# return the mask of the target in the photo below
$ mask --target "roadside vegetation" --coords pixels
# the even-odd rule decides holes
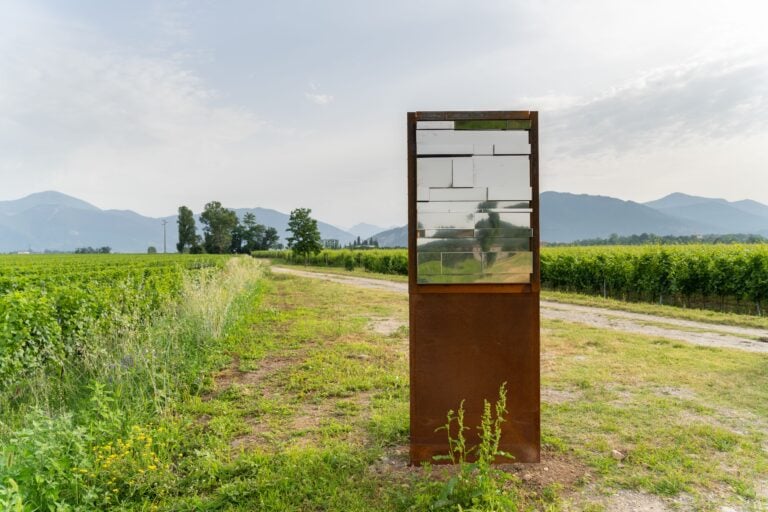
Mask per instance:
[[[250,258],[117,256],[4,257],[0,262],[17,270],[10,282],[27,286],[1,295],[6,308],[0,317],[5,383],[0,388],[0,510],[103,510],[120,503],[150,503],[164,492],[185,438],[176,408],[191,395],[199,393],[213,368],[220,364],[226,329],[238,304],[257,288],[263,268]],[[22,294],[41,294],[37,299],[21,300]],[[13,273],[3,266],[3,278]]]

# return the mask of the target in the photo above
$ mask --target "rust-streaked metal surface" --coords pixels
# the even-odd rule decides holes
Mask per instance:
[[[503,382],[507,383],[507,401],[509,413],[503,426],[501,449],[512,454],[518,462],[539,462],[540,453],[539,291],[540,287],[539,246],[538,112],[519,111],[515,112],[417,112],[408,114],[409,293],[410,297],[411,463],[434,462],[433,456],[448,453],[446,432],[435,430],[445,424],[447,410],[454,409],[464,400],[466,425],[474,428],[467,432],[469,445],[477,444],[477,432],[484,399],[494,401]],[[421,120],[420,129],[450,129],[448,121],[461,121],[463,127],[498,126],[518,129],[522,126],[528,131],[531,195],[529,204],[518,204],[530,208],[530,245],[533,261],[520,267],[531,271],[529,282],[513,282],[518,280],[512,273],[508,282],[479,282],[433,283],[427,273],[421,284],[417,278],[417,240],[424,246],[431,242],[417,233],[417,124]],[[448,239],[443,242],[448,247],[462,242]],[[473,125],[470,121],[500,121],[496,124],[481,123]],[[429,259],[429,251],[423,251],[423,258]],[[428,203],[421,202],[422,213]]]

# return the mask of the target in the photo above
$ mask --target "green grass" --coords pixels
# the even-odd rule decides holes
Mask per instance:
[[[734,501],[755,498],[755,489],[768,470],[768,454],[764,448],[768,435],[768,357],[730,350],[695,347],[650,337],[609,332],[556,321],[545,322],[543,387],[545,399],[550,389],[567,398],[545,405],[543,417],[544,438],[559,449],[572,450],[599,475],[603,485],[618,488],[636,489],[660,495],[690,494],[701,509],[715,508],[714,496],[727,495]],[[621,463],[611,456],[614,448],[627,456]]]
[[[165,508],[184,510],[245,510],[258,506],[265,510],[403,510],[434,502],[442,481],[406,468],[405,450],[408,430],[407,331],[400,329],[387,336],[367,329],[370,319],[386,317],[406,323],[408,302],[404,295],[276,274],[239,332],[252,334],[233,347],[234,364],[219,374],[208,398],[190,401],[185,413],[195,418],[205,455],[189,461],[189,473],[202,476],[185,479],[186,492],[162,503]],[[757,508],[756,491],[768,467],[768,456],[762,447],[768,442],[768,357],[719,349],[704,349],[659,338],[597,330],[557,321],[544,322],[543,349],[543,415],[544,465],[555,459],[582,475],[561,485],[511,484],[526,505],[539,510],[600,509],[612,493],[632,490],[669,499],[684,496],[702,510],[716,510],[721,502]],[[307,488],[304,469],[318,475]],[[611,455],[615,449],[627,456],[620,462]],[[285,483],[299,478],[295,492]],[[546,401],[552,393],[569,399]]]
[[[35,409],[31,403],[13,416],[13,428],[2,432],[0,510],[21,499],[32,506],[34,494],[52,510],[56,501],[89,509],[149,510],[386,511],[457,510],[439,502],[457,473],[407,468],[408,420],[407,295],[352,287],[341,284],[276,274],[233,290],[246,274],[239,273],[191,291],[181,313],[152,328],[150,337],[135,345],[148,353],[166,345],[166,362],[197,357],[194,369],[179,367],[179,380],[150,392],[154,382],[141,372],[130,381],[110,379],[108,370],[121,359],[104,356],[105,370],[80,389],[80,407]],[[543,463],[556,477],[521,479],[532,468],[506,467],[512,477],[486,489],[499,489],[523,510],[611,510],[611,495],[631,490],[669,501],[684,500],[697,510],[718,510],[721,505],[758,511],[768,468],[768,357],[734,350],[702,348],[655,337],[608,331],[557,321],[544,321],[542,335]],[[373,322],[384,319],[404,325],[385,333],[372,330]],[[159,340],[186,339],[188,344],[159,344]],[[163,365],[148,365],[162,376]]]

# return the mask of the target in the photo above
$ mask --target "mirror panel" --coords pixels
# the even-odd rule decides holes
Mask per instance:
[[[419,121],[416,134],[417,148],[416,170],[417,192],[417,282],[422,284],[479,283],[529,283],[533,269],[531,214],[532,191],[528,136],[530,120],[475,120],[469,121]]]
[[[452,159],[448,158],[425,158],[418,160],[417,167],[417,186],[438,187],[452,187]]]
[[[453,180],[452,187],[463,187],[470,188],[475,186],[473,160],[470,158],[454,158],[452,162],[453,176]]]

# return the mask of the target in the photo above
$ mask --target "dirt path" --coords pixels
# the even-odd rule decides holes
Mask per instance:
[[[734,348],[753,352],[768,353],[768,342],[758,341],[758,337],[768,340],[768,331],[760,329],[711,324],[636,313],[547,301],[541,301],[541,313],[544,318],[584,324],[595,327],[662,337],[704,346],[730,348]],[[345,276],[271,266],[272,272],[295,275],[355,286],[396,292],[407,293],[408,284],[354,276]]]

